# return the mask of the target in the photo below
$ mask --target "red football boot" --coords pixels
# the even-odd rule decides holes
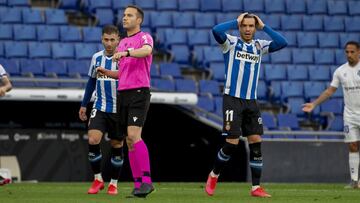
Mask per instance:
[[[88,194],[97,194],[100,190],[104,189],[104,182],[100,181],[96,179],[95,179],[92,184],[88,191]]]

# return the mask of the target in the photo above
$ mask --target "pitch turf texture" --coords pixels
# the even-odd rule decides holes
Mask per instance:
[[[91,183],[16,183],[0,187],[0,203],[10,203],[14,202],[35,203],[47,202],[52,203],[73,203],[82,202],[86,203],[99,202],[117,202],[125,203],[129,202],[152,203],[211,203],[213,202],[226,203],[234,202],[239,203],[264,202],[305,203],[314,202],[318,203],[323,202],[329,203],[334,202],[346,203],[347,202],[360,202],[360,189],[344,189],[344,184],[276,184],[274,183],[264,184],[266,190],[274,197],[270,198],[258,198],[250,197],[249,192],[249,183],[220,183],[214,196],[210,197],[205,194],[204,189],[204,184],[200,183],[155,183],[156,190],[145,199],[139,198],[131,198],[127,197],[131,191],[132,183],[119,183],[119,194],[115,196],[106,195],[106,188],[96,195],[91,195],[85,194]]]

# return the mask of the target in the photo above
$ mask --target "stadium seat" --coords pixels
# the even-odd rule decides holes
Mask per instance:
[[[291,52],[289,50],[285,49],[272,53],[270,56],[271,58],[271,62],[274,64],[290,64],[292,63]]]
[[[176,28],[193,28],[194,26],[194,17],[192,13],[186,12],[173,12],[173,16],[172,14],[173,20],[173,26]]]
[[[212,79],[216,80],[220,82],[223,82],[225,79],[225,67],[224,63],[214,62],[215,63],[210,63],[209,68],[209,69]]]
[[[215,24],[215,15],[214,15],[210,13],[202,13],[197,12],[194,16],[195,22],[195,27],[198,28],[212,28]]]
[[[278,124],[278,128],[282,130],[300,130],[300,126],[299,125],[297,116],[294,114],[283,114],[281,113],[277,115]]]
[[[247,12],[254,13],[264,13],[265,11],[264,1],[262,0],[243,0],[243,8],[244,8],[243,10]]]
[[[42,61],[34,59],[22,59],[24,60],[20,60],[20,64],[22,76],[32,77],[36,77],[43,76],[43,66]]]
[[[296,32],[292,31],[287,31],[289,32],[282,32],[280,33],[284,35],[283,36],[287,39],[288,45],[286,46],[291,47],[297,47],[298,43],[297,45],[297,39]]]
[[[57,26],[41,25],[37,25],[37,32],[38,40],[41,41],[60,41],[59,27]]]
[[[328,0],[327,2],[328,6],[328,15],[347,15],[347,2],[345,1],[332,0]]]
[[[233,20],[237,19],[238,13],[230,12],[226,12],[228,13],[216,13],[216,24],[218,24]]]
[[[60,9],[45,9],[45,16],[46,22],[47,24],[58,25],[64,25],[68,24],[66,14],[65,16],[65,11]]]
[[[90,43],[76,43],[75,46],[75,53],[76,59],[86,59],[91,60],[92,56],[97,52],[99,51],[96,44]]]
[[[265,12],[269,14],[278,13],[285,13],[285,0],[274,0],[270,1],[264,1],[265,3]]]
[[[122,10],[128,6],[129,5],[134,5],[134,3],[135,5],[134,0],[120,0],[122,1],[116,0],[112,0],[112,8],[115,10],[113,11],[121,9]]]
[[[179,11],[199,11],[200,9],[200,4],[198,0],[181,0],[181,2],[179,2]]]
[[[273,130],[277,129],[276,119],[274,115],[270,113],[266,112],[262,112],[261,115],[263,123],[264,128],[267,130]]]
[[[52,57],[51,52],[50,44],[46,42],[29,42],[29,58],[50,58]]]
[[[203,12],[217,12],[221,11],[222,1],[220,0],[200,0],[200,10]]]
[[[330,68],[328,66],[314,65],[309,65],[308,68],[310,74],[309,75],[309,80],[314,81],[330,81],[331,77],[330,72]]]
[[[18,7],[11,8],[7,7],[1,14],[0,19],[1,23],[6,24],[20,24],[22,23],[22,19],[21,12],[22,9]]]
[[[298,15],[282,15],[281,18],[281,24],[282,30],[291,31],[302,30],[302,16]]]
[[[8,6],[15,7],[28,7],[30,6],[30,2],[27,0],[8,0]]]
[[[301,48],[317,48],[318,46],[318,44],[317,33],[313,32],[298,32],[297,35],[298,47]]]
[[[315,49],[314,52],[314,56],[315,64],[324,65],[330,65],[335,64],[335,54],[333,49]]]
[[[339,32],[344,31],[344,20],[342,16],[325,16],[324,19],[324,31],[331,32]]]
[[[331,131],[343,131],[344,127],[344,125],[343,116],[338,115],[340,116],[335,116],[335,118],[330,125],[329,127],[328,125],[328,130]]]
[[[218,116],[222,117],[223,115],[223,98],[220,96],[214,96],[216,97],[212,97],[214,98],[215,108],[215,112]]]
[[[204,65],[213,62],[223,62],[224,60],[223,56],[221,52],[218,47],[206,46],[205,46],[203,50],[204,58]]]
[[[0,41],[0,58],[4,58],[5,56],[4,46],[3,42]]]
[[[213,98],[212,98],[208,96],[200,96],[199,95],[198,100],[197,106],[202,109],[207,111],[208,112],[215,112],[215,106]]]
[[[278,80],[286,80],[286,67],[283,65],[272,64],[272,65],[269,64],[264,67],[263,67],[265,71],[265,80],[269,82],[269,81]]]
[[[339,37],[338,33],[327,33],[323,32],[325,33],[318,33],[319,47],[320,48],[339,48]]]
[[[172,20],[172,12],[168,11],[163,11],[165,12],[151,12],[151,26],[154,28],[169,28],[173,27]]]
[[[7,58],[27,58],[28,56],[27,43],[24,42],[8,41],[3,43],[5,43],[5,54]]]
[[[25,41],[33,41],[37,40],[36,34],[36,30],[34,26],[30,25],[14,25],[13,27],[15,35],[14,36],[14,40]]]
[[[259,15],[259,17],[264,21],[262,22],[266,22],[266,25],[269,25],[272,29],[279,30],[281,29],[281,26],[280,15],[273,14],[271,15]]]
[[[306,0],[307,9],[307,13],[311,15],[316,14],[327,14],[327,0],[315,0],[317,1],[311,0]]]
[[[151,66],[150,70],[150,74],[151,78],[159,78],[161,77],[159,72],[158,69],[158,64],[154,63],[152,63]]]
[[[86,42],[94,42],[98,43],[101,42],[102,30],[100,27],[83,27],[83,41]]]
[[[222,0],[222,11],[225,12],[238,12],[243,11],[243,0]]]
[[[306,31],[322,31],[324,30],[323,21],[323,16],[321,15],[304,15],[303,18],[303,30]],[[302,1],[304,0],[300,0]]]
[[[176,78],[183,78],[183,76],[182,76],[179,64],[175,63],[167,63],[163,62],[159,64],[159,71],[161,76],[166,77],[171,76],[169,77]]]
[[[113,20],[115,19],[114,14],[112,10],[113,9],[106,9],[102,8],[104,9],[96,9],[96,13],[95,14],[97,21],[97,25],[99,26],[112,25],[113,25],[115,21]]]
[[[335,52],[335,60],[337,65],[341,65],[347,62],[347,57],[346,59],[345,53],[343,49],[336,49]]]
[[[330,112],[335,114],[336,115],[341,115],[343,112],[343,106],[344,108],[343,99],[341,98],[332,98],[328,100],[327,100],[320,105],[320,111],[323,112]]]
[[[350,41],[354,41],[358,42],[360,41],[360,37],[358,33],[341,33],[339,34],[340,40],[340,47],[338,48],[344,48],[347,42]]]
[[[188,43],[190,46],[199,45],[209,45],[210,42],[209,37],[209,31],[207,30],[192,29],[188,29],[187,31],[187,35]]]
[[[205,46],[194,46],[193,48],[192,57],[193,55],[192,60],[196,62],[197,64],[202,65],[204,58],[204,54],[203,50]]]
[[[190,55],[190,51],[188,46],[186,45],[172,45],[171,48],[171,54],[174,62],[177,62],[181,64],[187,64],[189,63]]]
[[[8,59],[0,58],[0,63],[6,70],[8,74],[9,72],[10,76],[20,76],[21,72],[20,69],[19,60],[17,59]]]
[[[286,10],[288,14],[305,14],[306,12],[306,1],[304,0],[286,0]]]
[[[175,91],[175,85],[173,80],[167,79],[152,79],[152,85],[156,90],[161,91],[171,92]]]
[[[168,28],[169,29],[165,29],[165,43],[164,43],[166,47],[177,44],[180,45],[186,45],[187,43],[187,35],[186,30],[182,29],[178,29]]]
[[[293,48],[292,51],[292,55],[293,63],[296,64],[312,64],[314,63],[313,56],[313,50],[309,48],[305,48],[299,49]]]
[[[70,60],[66,61],[66,70],[68,71],[67,73],[69,77],[78,78],[83,78],[88,77],[88,75],[90,64],[90,60]]]
[[[68,71],[67,71],[65,62],[62,60],[46,59],[48,60],[43,60],[44,74],[45,75],[48,77],[63,77],[67,75]]]
[[[59,0],[57,6],[58,8],[66,10],[77,11],[79,8],[79,1],[75,0],[76,1],[72,0]]]
[[[269,88],[269,97],[270,97],[272,102],[279,102],[281,98],[281,81],[271,81],[270,84],[271,84]]]
[[[66,42],[78,42],[82,41],[81,34],[81,32],[79,28],[75,26],[61,26],[60,29],[60,37],[61,41]]]
[[[195,81],[191,79],[176,79],[175,81],[176,91],[179,92],[185,92],[198,93],[197,86]]]
[[[156,0],[134,0],[135,5],[140,6],[142,9],[147,10],[156,10]]]
[[[0,6],[6,6],[7,4],[7,0],[0,0]]]
[[[1,29],[0,36],[0,40],[12,40],[13,38],[13,26],[9,24],[0,24],[0,31]]]
[[[74,45],[71,43],[52,43],[51,48],[52,46],[52,50],[53,58],[56,59],[70,59],[74,58]]]
[[[356,16],[352,17],[345,17],[345,31],[348,32],[360,32],[360,16]]]
[[[87,1],[88,3],[88,5],[85,5],[87,8],[90,14],[91,13],[97,12],[95,11],[98,9],[112,9],[112,0],[100,0],[102,1],[97,0],[86,0],[85,2]]]
[[[264,68],[261,68],[264,66],[261,66],[259,74],[259,80],[265,80],[265,73]]]
[[[287,103],[286,102],[289,111],[287,112],[289,113],[297,115],[299,117],[305,117],[305,115],[306,115],[304,111],[302,111],[302,106],[305,102],[304,98],[300,97],[295,97],[297,98],[288,98]]]
[[[23,23],[26,24],[43,24],[44,22],[44,20],[42,16],[41,11],[38,9],[23,9],[22,11],[22,15]]]
[[[156,4],[158,12],[159,11],[174,11],[178,10],[177,0],[156,0]]]
[[[202,94],[208,94],[210,93],[212,95],[219,95],[221,94],[220,91],[219,83],[217,81],[213,80],[199,80],[199,93]]]
[[[326,87],[324,82],[309,81],[305,81],[307,82],[304,82],[304,86],[305,98],[306,99],[309,101],[313,99],[311,98],[316,98],[324,91]]]
[[[282,81],[281,84],[282,93],[281,98],[284,102],[285,101],[290,97],[300,97],[302,98],[304,94],[304,90],[303,83],[302,81]]]
[[[349,12],[348,12],[350,16],[360,15],[360,1],[348,1],[348,6]]]
[[[288,65],[287,68],[287,77],[289,81],[304,81],[308,80],[308,69],[306,65]]]
[[[257,97],[258,101],[267,101],[268,99],[268,89],[266,84],[265,81],[261,80],[259,80],[257,86]]]

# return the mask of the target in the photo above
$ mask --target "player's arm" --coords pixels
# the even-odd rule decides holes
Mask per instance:
[[[247,13],[242,13],[237,19],[225,22],[217,25],[212,28],[212,32],[216,41],[220,44],[224,44],[227,38],[226,31],[233,29],[238,29],[239,24],[240,24],[243,19],[243,18]]]
[[[9,78],[5,75],[4,74],[1,78],[1,81],[3,85],[0,88],[0,96],[5,96],[6,92],[10,91],[12,88],[11,82],[10,82]]]
[[[310,103],[305,103],[303,106],[302,110],[305,112],[310,112],[317,106],[321,104],[321,103],[325,101],[330,97],[336,92],[337,88],[332,86],[329,86],[326,90],[322,92],[320,96],[314,101]]]
[[[99,73],[107,76],[114,79],[118,79],[118,70],[114,71],[106,69],[102,67],[98,67],[97,69],[96,67],[96,71]]]
[[[132,50],[128,50],[127,52],[128,52],[127,56],[130,57],[141,58],[146,57],[152,54],[152,46],[148,44],[144,44],[141,48]]]
[[[87,110],[87,104],[90,102],[91,98],[96,86],[96,78],[90,77],[89,77],[85,90],[83,98],[79,112],[79,116],[80,120],[84,121],[87,120],[86,112]]]

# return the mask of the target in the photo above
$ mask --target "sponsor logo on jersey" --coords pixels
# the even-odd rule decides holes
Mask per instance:
[[[260,59],[260,56],[256,54],[253,54],[241,51],[237,51],[235,57],[235,59],[253,63],[258,63]]]

